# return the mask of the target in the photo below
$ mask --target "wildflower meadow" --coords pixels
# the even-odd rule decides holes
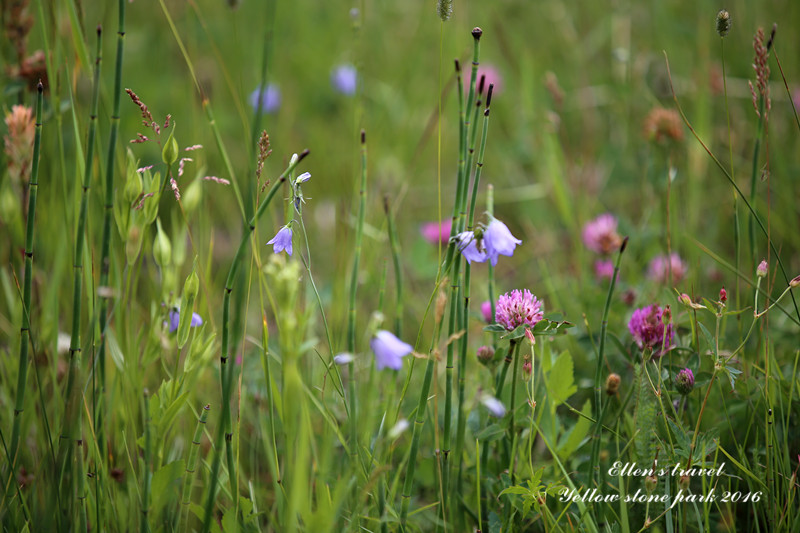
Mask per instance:
[[[6,0],[2,4],[0,213],[0,527],[7,532],[568,532],[800,532],[800,158],[800,3],[790,1],[537,3],[521,0],[416,2],[233,0]]]

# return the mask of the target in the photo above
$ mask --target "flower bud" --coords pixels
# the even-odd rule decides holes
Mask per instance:
[[[172,264],[172,249],[170,240],[164,231],[161,225],[160,219],[157,219],[157,234],[153,244],[153,254],[156,264],[162,269],[163,269]]]
[[[681,490],[687,491],[689,487],[690,483],[690,477],[687,475],[682,475],[679,479],[678,485]]]
[[[724,9],[719,11],[716,17],[716,30],[720,37],[725,37],[728,33],[730,29],[732,24],[729,12]]]
[[[530,360],[526,360],[523,364],[523,378],[527,380],[531,377],[532,372],[533,368],[532,367],[532,363]]]
[[[662,313],[661,319],[664,324],[670,324],[671,322],[671,310],[670,305],[666,305]]]
[[[766,261],[762,260],[758,265],[756,273],[757,277],[762,278],[766,276],[768,272],[768,265]]]
[[[719,297],[719,301],[724,304],[727,300],[727,292],[724,286],[720,289]]]
[[[794,288],[800,285],[800,275],[799,275],[790,280],[789,286],[792,288]]]
[[[607,378],[606,383],[606,395],[612,396],[617,393],[621,382],[621,378],[619,374],[615,373],[611,373]]]
[[[480,362],[484,364],[488,364],[494,357],[496,351],[490,346],[480,346],[477,351],[477,357]]]
[[[692,390],[694,385],[694,375],[690,368],[685,368],[679,371],[675,379],[675,384],[677,389],[679,393],[685,395],[689,394]]]
[[[651,494],[655,490],[657,486],[658,480],[656,476],[647,476],[644,482],[646,493]]]
[[[174,138],[172,133],[171,133],[162,150],[162,161],[169,166],[173,164],[178,159],[178,155],[179,149],[177,142]]]

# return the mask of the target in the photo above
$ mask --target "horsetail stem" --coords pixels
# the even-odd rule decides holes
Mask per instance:
[[[113,96],[113,108],[106,164],[105,195],[101,255],[101,263],[99,287],[107,287],[109,282],[111,225],[114,193],[114,162],[120,118],[120,104],[122,92],[122,67],[125,30],[125,0],[118,0],[118,24],[114,89]],[[95,393],[100,403],[95,423],[98,445],[104,462],[108,456],[105,443],[104,417],[106,372],[105,368],[106,336],[106,329],[108,317],[108,296],[100,296],[99,319],[100,343],[97,356],[97,366],[99,370],[98,389]]]
[[[461,330],[463,334],[460,340],[460,349],[458,375],[458,414],[455,455],[459,465],[457,481],[458,493],[460,493],[463,462],[461,460],[463,449],[466,425],[466,414],[464,408],[464,397],[466,377],[465,365],[467,354],[470,295],[471,273],[471,266],[468,262],[464,267],[463,298],[463,306],[460,316]],[[477,159],[467,224],[467,229],[472,230],[474,226],[474,220],[476,201],[484,160],[491,100],[494,85],[490,85],[488,90],[479,150]],[[481,106],[478,101],[476,108]]]
[[[394,330],[396,336],[400,337],[402,333],[403,309],[403,283],[400,256],[400,250],[394,218],[392,214],[388,196],[384,196],[384,208],[387,219],[387,228],[392,256],[394,269],[396,293],[395,324]]]
[[[197,462],[201,440],[207,420],[211,405],[207,404],[202,409],[192,441],[188,459],[186,465],[183,486],[182,490],[180,520],[178,527],[180,530],[180,523],[184,523],[183,530],[188,532],[189,526],[189,507],[191,503],[191,496],[192,488],[196,475]]]
[[[41,81],[37,85],[36,119],[32,165],[29,186],[28,207],[26,225],[26,238],[24,258],[23,305],[20,333],[20,340],[18,380],[15,405],[13,413],[13,422],[9,453],[12,461],[11,470],[12,480],[16,475],[18,460],[17,454],[21,428],[21,416],[24,408],[27,374],[30,333],[32,278],[32,274],[34,242],[34,226],[38,187],[39,158],[41,147],[43,85]]]
[[[222,452],[223,441],[228,441],[230,434],[226,432],[230,424],[231,414],[230,403],[233,371],[230,359],[229,348],[230,313],[230,297],[233,290],[234,281],[247,244],[256,227],[257,222],[289,175],[294,169],[310,152],[306,149],[296,158],[292,161],[275,182],[249,222],[247,228],[239,244],[226,279],[223,297],[223,313],[220,364],[220,376],[222,392],[222,406],[215,444],[215,452],[211,470],[209,491],[204,511],[203,532],[207,533],[210,529]],[[230,481],[234,484],[235,472],[229,472]]]

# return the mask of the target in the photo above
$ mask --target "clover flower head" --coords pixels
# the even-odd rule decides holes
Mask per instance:
[[[532,327],[543,318],[542,303],[529,291],[526,289],[522,291],[515,290],[500,296],[497,300],[495,321],[510,331],[521,325],[525,324]]]
[[[169,312],[169,329],[170,333],[174,333],[178,329],[180,320],[180,309],[177,307],[173,307]],[[190,324],[190,327],[197,327],[203,324],[204,322],[201,316],[197,313],[193,312]]]
[[[688,368],[685,368],[679,371],[675,379],[676,388],[681,394],[686,395],[690,393],[693,389],[695,380],[692,370]]]
[[[377,370],[381,370],[385,368],[396,370],[402,369],[402,358],[409,354],[413,351],[413,347],[397,338],[393,333],[385,330],[378,330],[370,342],[370,346],[375,356]]]
[[[420,228],[420,233],[424,240],[434,245],[443,244],[447,244],[451,233],[452,221],[448,219],[440,222],[425,222]]]
[[[478,68],[476,79],[476,85],[480,84],[481,75],[485,77],[484,82],[484,95],[490,85],[494,85],[493,92],[495,96],[502,92],[503,84],[503,79],[498,69],[493,65],[486,63],[481,63]],[[471,74],[467,73],[463,78],[464,90],[465,96],[469,90],[469,85],[471,78]]]
[[[350,97],[356,93],[358,82],[358,75],[357,70],[353,65],[347,64],[342,64],[335,68],[331,74],[331,84],[337,91]]]
[[[622,241],[617,231],[617,219],[612,215],[607,213],[601,215],[585,224],[582,231],[582,239],[586,247],[593,252],[603,255],[608,255],[620,247]]]
[[[269,83],[265,89],[261,85],[250,94],[249,102],[255,111],[260,107],[263,112],[268,114],[276,112],[279,108],[281,103],[281,94],[277,85]]]
[[[630,332],[639,348],[643,350],[652,348],[654,357],[660,357],[672,343],[674,333],[672,324],[664,324],[662,319],[663,311],[661,307],[657,304],[653,304],[649,306],[635,310],[629,322],[628,327]]]
[[[290,225],[288,225],[282,227],[278,232],[271,240],[267,242],[267,245],[274,244],[274,253],[279,253],[285,250],[290,257],[292,254],[292,231]]]

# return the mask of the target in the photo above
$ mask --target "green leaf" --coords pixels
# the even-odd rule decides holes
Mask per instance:
[[[498,324],[491,324],[491,325],[484,326],[483,331],[496,333],[505,332],[507,331],[506,328]]]
[[[506,434],[506,430],[498,424],[491,424],[479,432],[475,437],[480,441],[486,443],[498,440],[502,438]]]
[[[709,345],[714,351],[715,355],[717,355],[716,350],[716,344],[713,336],[705,326],[700,322],[698,322],[698,325],[703,334],[706,341]]]
[[[185,464],[182,459],[163,466],[152,476],[151,487],[152,516],[159,516],[161,509],[170,501],[176,500],[179,496],[180,484],[181,479],[185,471]]]
[[[587,398],[580,412],[586,416],[579,418],[566,438],[562,439],[562,443],[558,450],[558,454],[563,460],[572,455],[580,446],[588,434],[591,426],[590,418],[592,414],[590,401]]]
[[[554,363],[549,375],[547,382],[548,395],[556,406],[562,404],[573,394],[578,390],[574,383],[573,366],[573,361],[568,351],[564,351],[559,356]]]

